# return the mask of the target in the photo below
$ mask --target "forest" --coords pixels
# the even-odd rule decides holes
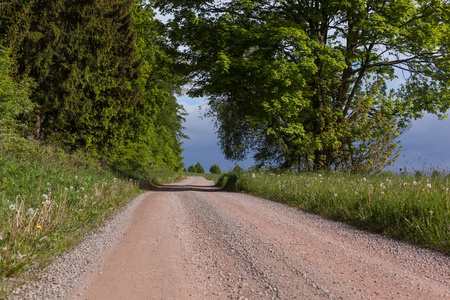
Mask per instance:
[[[59,0],[55,1],[29,0],[10,0],[0,4],[0,133],[3,139],[18,137],[35,140],[44,145],[51,144],[62,148],[69,153],[80,151],[88,153],[112,169],[127,176],[136,177],[150,169],[165,169],[179,171],[183,168],[181,141],[184,110],[176,101],[176,96],[186,82],[173,60],[164,47],[163,26],[155,17],[155,13],[147,1],[129,0],[87,1]]]

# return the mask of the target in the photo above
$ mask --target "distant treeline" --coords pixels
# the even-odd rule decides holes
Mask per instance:
[[[184,83],[184,76],[175,68],[171,57],[164,48],[161,31],[163,27],[146,1],[132,0],[93,0],[89,1],[59,0],[7,0],[0,4],[0,52],[2,75],[0,82],[0,126],[2,135],[14,134],[61,146],[68,151],[89,151],[119,171],[132,174],[151,168],[182,169],[180,136],[182,137],[183,108],[176,103],[175,95]]]

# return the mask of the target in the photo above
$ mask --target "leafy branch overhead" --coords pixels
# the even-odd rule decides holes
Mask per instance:
[[[161,0],[155,2],[160,11],[174,15],[166,33],[171,40],[170,46],[178,52],[180,63],[190,66],[192,83],[191,96],[203,96],[208,98],[210,107],[209,115],[215,117],[221,147],[227,158],[239,160],[252,152],[260,163],[272,162],[286,168],[296,167],[300,170],[341,169],[352,171],[377,171],[393,162],[398,151],[398,136],[406,130],[413,119],[420,118],[425,111],[444,118],[449,107],[450,87],[449,27],[450,9],[449,1],[359,1],[355,0],[339,1],[172,1]],[[388,85],[397,87],[389,91]]]

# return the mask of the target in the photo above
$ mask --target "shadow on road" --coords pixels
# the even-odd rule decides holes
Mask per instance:
[[[213,185],[208,186],[190,185],[164,185],[155,189],[155,191],[168,192],[183,192],[188,191],[207,192],[219,192],[223,191],[219,188]]]

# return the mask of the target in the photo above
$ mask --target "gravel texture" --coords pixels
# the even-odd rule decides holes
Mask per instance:
[[[76,284],[86,273],[93,265],[101,263],[101,254],[105,255],[112,250],[113,246],[125,233],[130,221],[130,217],[141,202],[150,193],[145,193],[135,198],[117,214],[105,223],[102,227],[86,236],[83,242],[76,247],[59,257],[50,265],[43,270],[39,281],[33,281],[14,290],[8,299],[46,299],[63,299],[68,296],[71,291]]]
[[[89,236],[86,241],[50,266],[40,282],[32,283],[15,291],[13,299],[450,299],[450,257],[366,232],[276,203],[247,195],[223,192],[212,186],[212,182],[199,177],[191,177],[183,182],[164,186],[152,192],[139,196],[121,213],[99,231]]]

